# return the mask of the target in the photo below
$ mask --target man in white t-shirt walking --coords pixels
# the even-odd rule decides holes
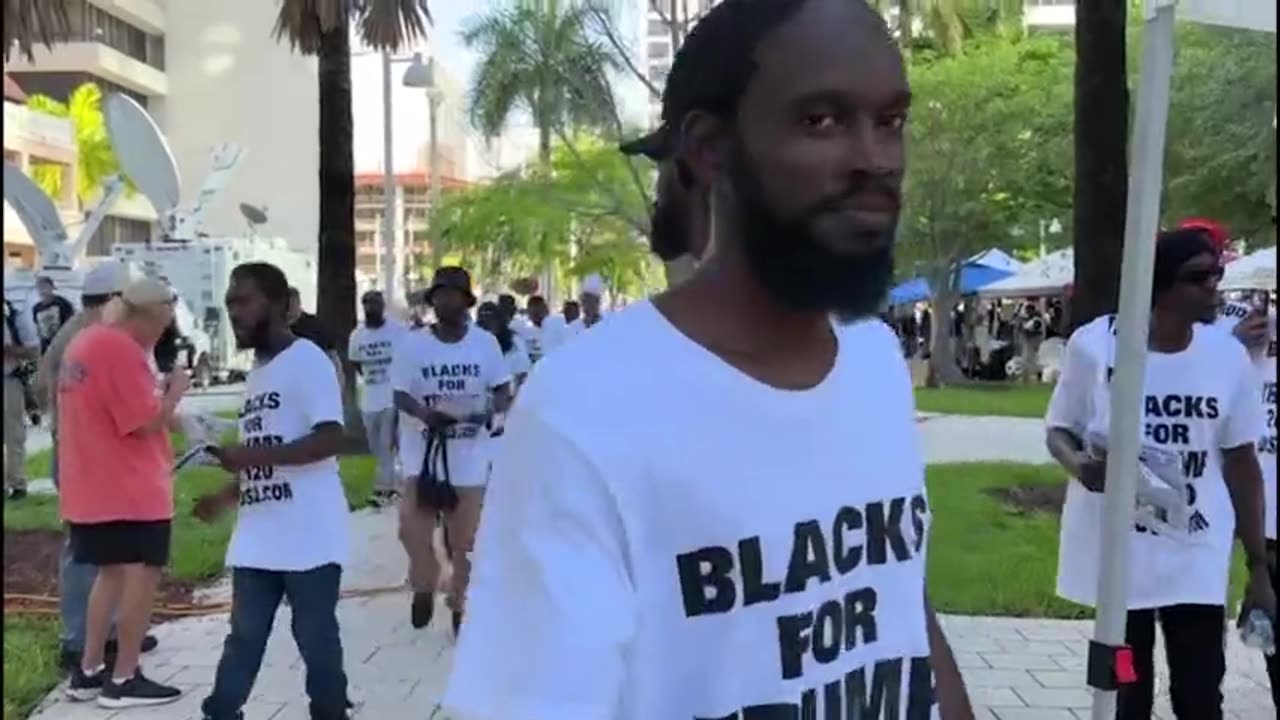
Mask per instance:
[[[566,330],[566,337],[572,338],[595,326],[603,319],[601,307],[605,286],[603,279],[599,275],[591,274],[583,280],[579,295],[580,316],[568,323]]]
[[[264,263],[248,263],[233,269],[225,303],[239,348],[254,350],[256,362],[246,381],[245,398],[239,413],[240,443],[212,450],[222,466],[238,478],[226,488],[197,502],[196,514],[210,520],[228,507],[238,506],[238,516],[225,561],[232,571],[232,611],[229,628],[210,694],[201,704],[204,720],[242,720],[282,600],[287,600],[292,615],[291,628],[306,670],[305,682],[311,720],[344,720],[347,716],[347,682],[336,610],[343,566],[349,560],[348,510],[336,460],[343,443],[341,391],[329,358],[316,344],[291,334],[286,317],[289,282],[277,267]]]
[[[399,514],[399,536],[409,558],[409,581],[414,594],[411,606],[411,623],[416,629],[428,626],[434,612],[434,596],[440,573],[433,546],[434,532],[442,516],[454,571],[447,598],[456,631],[462,620],[463,600],[469,576],[471,550],[489,471],[488,426],[495,413],[504,412],[510,404],[511,367],[495,337],[470,321],[468,310],[476,304],[469,274],[460,266],[437,269],[427,296],[437,322],[409,336],[397,347],[391,373],[395,406],[400,413],[399,458],[404,479]]]
[[[663,125],[678,135],[676,161],[715,196],[716,251],[688,282],[648,302],[637,302],[544,359],[520,392],[496,458],[477,544],[471,593],[444,707],[467,720],[843,717],[926,718],[938,707],[946,720],[973,718],[956,664],[926,599],[924,561],[930,516],[909,378],[891,331],[873,317],[889,286],[905,156],[903,121],[910,101],[902,60],[880,16],[863,4],[839,0],[725,0],[706,13],[677,52],[663,98]],[[628,367],[628,382],[617,383],[617,368]]]
[[[547,301],[540,295],[531,295],[527,301],[526,310],[528,321],[522,328],[512,327],[523,338],[532,363],[536,362],[554,350],[563,340],[565,325],[562,317],[551,314]]]
[[[393,404],[390,371],[395,346],[407,331],[400,324],[387,318],[385,300],[380,291],[368,291],[361,297],[365,321],[353,331],[349,340],[348,357],[363,380],[363,391],[360,398],[360,406],[370,449],[376,460],[377,468],[374,503],[380,506],[394,499],[397,486],[394,445],[395,441],[396,413]]]
[[[1275,596],[1268,573],[1264,529],[1263,481],[1255,449],[1261,422],[1256,380],[1244,349],[1230,336],[1200,323],[1216,302],[1216,285],[1222,274],[1218,252],[1207,234],[1195,228],[1163,232],[1157,241],[1149,345],[1144,384],[1143,465],[1133,531],[1129,538],[1130,567],[1126,642],[1133,649],[1138,681],[1119,690],[1119,718],[1145,720],[1152,715],[1156,623],[1163,629],[1174,714],[1180,720],[1213,720],[1223,718],[1221,685],[1225,672],[1223,629],[1233,538],[1240,536],[1250,570],[1245,609],[1258,608],[1275,616]],[[1082,605],[1095,605],[1099,554],[1117,549],[1099,547],[1105,483],[1105,449],[1091,446],[1090,437],[1105,438],[1109,425],[1109,392],[1115,354],[1114,316],[1104,316],[1078,329],[1070,339],[1046,418],[1049,451],[1071,475],[1062,520],[1057,594]]]

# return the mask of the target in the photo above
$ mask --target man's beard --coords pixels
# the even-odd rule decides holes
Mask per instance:
[[[365,323],[369,327],[374,328],[378,328],[384,325],[385,321],[385,315],[379,315],[367,314]]]
[[[268,318],[264,318],[252,327],[247,328],[243,336],[237,332],[235,337],[237,349],[244,350],[252,349],[256,350],[266,346],[268,339],[270,323]]]
[[[832,313],[845,322],[874,315],[881,309],[891,283],[894,265],[892,235],[896,230],[896,224],[884,231],[891,237],[869,253],[857,254],[836,252],[826,248],[814,234],[814,220],[823,212],[821,208],[807,210],[792,217],[782,217],[769,208],[761,183],[739,147],[729,176],[737,206],[737,228],[745,257],[755,277],[769,295],[780,304],[797,311]]]

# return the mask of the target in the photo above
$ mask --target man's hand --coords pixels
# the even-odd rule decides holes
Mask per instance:
[[[182,397],[190,387],[190,379],[184,369],[176,368],[166,375],[165,384],[165,394],[176,397]]]
[[[1105,453],[1100,459],[1090,454],[1084,454],[1078,462],[1078,473],[1076,477],[1085,488],[1092,492],[1100,493],[1105,491],[1106,461]]]
[[[1232,331],[1233,335],[1248,349],[1254,350],[1260,347],[1267,341],[1268,329],[1268,320],[1265,313],[1255,311],[1235,325]]]
[[[237,475],[245,468],[252,464],[247,457],[251,449],[241,445],[229,445],[220,447],[210,448],[209,452],[218,460],[221,467],[229,472]]]
[[[1267,568],[1258,566],[1251,568],[1248,583],[1246,587],[1241,613],[1237,623],[1237,627],[1242,627],[1250,611],[1256,609],[1263,610],[1272,620],[1274,624],[1277,620],[1277,599]]]
[[[423,422],[431,429],[439,431],[446,429],[459,421],[455,418],[432,408],[424,408],[418,418]]]

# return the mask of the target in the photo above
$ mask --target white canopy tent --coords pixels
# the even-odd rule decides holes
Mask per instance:
[[[1276,246],[1253,252],[1226,265],[1224,277],[1219,284],[1220,289],[1226,291],[1255,290],[1276,290]]]
[[[1014,273],[1020,272],[1026,265],[998,248],[991,248],[976,255],[966,260],[966,264],[977,264]]]
[[[983,298],[1006,297],[1033,297],[1062,294],[1073,281],[1074,260],[1073,249],[1067,248],[1049,253],[1043,257],[1026,264],[1013,275],[980,288],[976,294]]]

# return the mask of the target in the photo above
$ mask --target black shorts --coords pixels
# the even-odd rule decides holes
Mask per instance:
[[[168,563],[170,552],[171,522],[167,521],[117,521],[87,524],[68,523],[69,539],[73,558],[77,563],[95,566],[138,564],[154,567],[165,567]]]

